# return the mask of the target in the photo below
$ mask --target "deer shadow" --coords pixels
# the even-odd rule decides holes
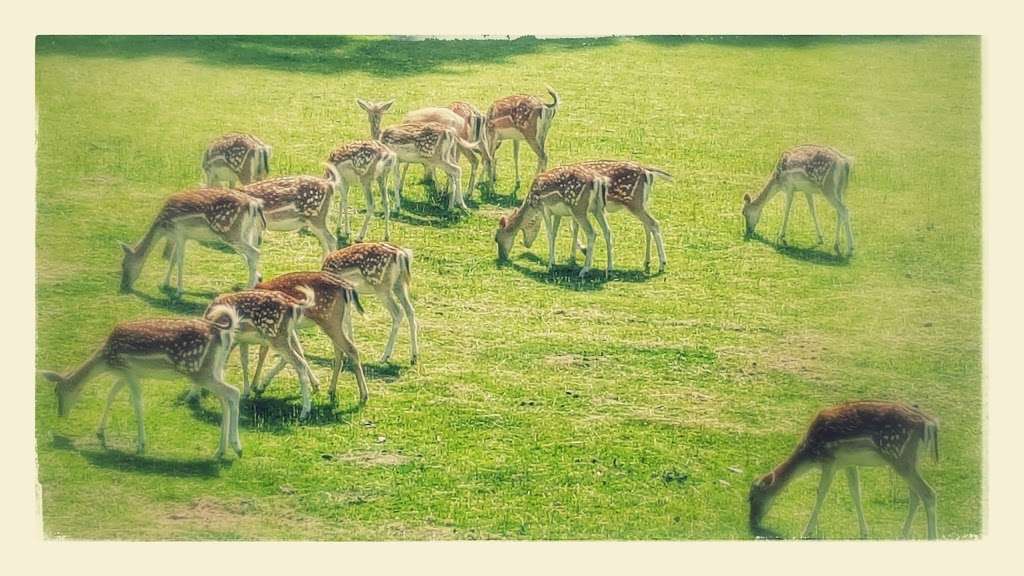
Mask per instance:
[[[343,407],[338,408],[327,401],[318,401],[320,395],[314,396],[310,412],[305,419],[300,419],[301,407],[301,397],[297,394],[285,396],[272,396],[264,392],[260,397],[243,398],[240,405],[239,420],[239,428],[256,429],[276,434],[291,433],[296,426],[324,426],[347,423],[357,413],[364,407],[356,402]],[[199,399],[187,400],[187,391],[179,397],[178,402],[187,406],[194,418],[211,425],[220,425],[222,417],[219,401],[214,398],[212,403],[215,407],[209,407],[202,394]],[[339,396],[345,394],[339,384]]]
[[[55,449],[75,452],[80,455],[92,465],[103,468],[127,472],[175,477],[198,477],[209,478],[218,477],[222,468],[231,466],[232,461],[213,458],[202,459],[159,458],[108,448],[91,449],[76,447],[71,439],[64,436],[53,435],[52,445]]]
[[[200,315],[206,310],[209,301],[218,295],[207,291],[186,291],[180,296],[175,295],[173,288],[161,286],[159,290],[168,296],[164,299],[133,289],[130,293],[137,297],[151,307],[181,315],[192,316]],[[183,299],[188,295],[201,297],[208,302],[202,303]]]
[[[609,282],[617,282],[638,283],[647,281],[654,277],[642,271],[632,270],[619,270],[613,269],[610,275],[606,276],[603,269],[594,268],[583,278],[579,277],[580,266],[571,264],[563,265],[558,265],[548,270],[537,270],[521,264],[518,260],[525,260],[537,264],[545,265],[547,261],[534,254],[528,252],[522,254],[514,260],[497,261],[498,267],[509,267],[530,279],[540,283],[574,291],[593,291],[600,290]]]
[[[849,266],[850,257],[838,255],[829,250],[816,247],[811,248],[780,244],[770,241],[759,233],[755,232],[744,239],[748,241],[754,241],[771,247],[778,253],[792,259],[819,265],[839,267]]]

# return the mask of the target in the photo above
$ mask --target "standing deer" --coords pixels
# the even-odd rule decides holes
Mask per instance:
[[[170,263],[163,285],[169,288],[172,272],[176,266],[178,271],[176,293],[180,296],[183,291],[183,267],[186,240],[219,240],[225,242],[246,258],[249,274],[247,285],[251,287],[257,283],[259,252],[258,246],[267,223],[262,207],[262,201],[235,190],[216,188],[207,188],[182,192],[170,196],[144,236],[134,248],[120,242],[123,252],[121,292],[130,291],[155,243],[166,236]]]
[[[239,346],[243,373],[242,397],[249,397],[248,363],[248,345],[268,346],[294,367],[300,379],[302,402],[300,418],[305,419],[311,410],[311,385],[315,394],[318,388],[318,383],[307,362],[295,331],[295,326],[305,310],[315,305],[315,294],[309,287],[299,286],[295,288],[302,296],[301,300],[281,292],[264,290],[249,290],[221,295],[212,301],[205,315],[208,319],[219,306],[231,306],[238,312],[239,328],[236,340]],[[195,398],[199,390],[194,386],[188,398]]]
[[[469,103],[458,101],[452,103],[446,108],[424,108],[410,112],[403,118],[403,123],[413,123],[436,122],[455,129],[459,137],[467,142],[476,142],[472,151],[459,147],[459,154],[467,159],[470,163],[471,168],[470,179],[468,186],[468,196],[476,187],[477,181],[478,155],[483,159],[487,158],[487,148],[482,139],[483,127],[485,120],[484,115]],[[428,183],[434,181],[434,169],[429,167],[425,179]],[[404,184],[405,175],[408,165],[404,165],[400,177]]]
[[[269,161],[271,154],[271,148],[256,137],[248,134],[230,133],[218,138],[211,142],[204,154],[202,164],[207,186],[215,186],[220,183],[225,184],[232,189],[238,182],[244,185],[256,182],[267,177],[269,173]]]
[[[239,390],[224,381],[224,368],[240,320],[231,306],[218,306],[210,309],[206,319],[154,319],[123,322],[116,325],[101,348],[68,376],[52,372],[41,372],[44,377],[55,384],[59,416],[65,417],[77,402],[86,383],[93,378],[107,372],[113,373],[117,379],[110,392],[96,433],[102,445],[106,447],[106,428],[112,404],[121,389],[128,385],[137,424],[137,453],[144,454],[146,445],[143,411],[141,379],[151,377],[163,379],[177,375],[185,376],[196,386],[208,389],[221,400],[222,418],[217,458],[222,458],[229,443],[240,457],[242,448],[238,431],[239,409]]]
[[[339,276],[353,285],[359,293],[374,292],[392,316],[392,325],[388,341],[380,361],[388,362],[393,351],[404,311],[408,317],[410,326],[411,365],[418,361],[417,324],[410,296],[412,251],[387,243],[364,243],[353,245],[332,253],[325,258],[322,270]]]
[[[493,187],[497,177],[496,160],[496,152],[503,140],[512,140],[515,175],[515,186],[517,190],[521,182],[519,171],[519,140],[525,141],[538,157],[537,171],[538,175],[546,169],[548,158],[545,146],[549,129],[560,104],[560,96],[550,87],[545,87],[553,99],[551,104],[546,104],[538,98],[530,95],[513,95],[502,98],[494,102],[488,111],[483,134],[487,153],[484,158],[485,167]]]
[[[325,177],[331,181],[338,191],[340,212],[337,230],[338,235],[350,236],[350,215],[348,209],[348,188],[359,182],[363,190],[366,204],[366,213],[361,230],[355,240],[360,243],[365,237],[375,210],[372,188],[374,180],[378,184],[384,207],[385,228],[384,239],[389,240],[390,209],[387,188],[387,178],[397,167],[397,156],[386,146],[374,140],[352,142],[334,149],[329,156]]]
[[[612,161],[603,160],[578,163],[581,166],[595,171],[608,179],[608,189],[605,209],[610,214],[624,208],[640,221],[645,229],[645,253],[644,266],[645,272],[650,272],[651,252],[651,241],[653,237],[659,257],[659,273],[663,272],[667,261],[659,223],[646,209],[655,178],[661,178],[671,181],[671,175],[664,171],[629,161]],[[577,240],[578,228],[574,220],[572,227],[572,253],[571,260],[575,262],[575,251],[584,249]]]
[[[289,231],[309,228],[321,243],[324,255],[337,248],[337,241],[328,228],[327,221],[334,184],[330,180],[307,176],[293,176],[276,178],[246,185],[238,190],[261,201],[267,224],[267,229],[273,231]]]
[[[922,448],[930,449],[934,458],[938,460],[938,420],[914,407],[898,403],[870,401],[844,403],[821,411],[812,422],[804,438],[787,460],[752,485],[748,499],[750,507],[749,523],[751,532],[759,536],[773,536],[772,532],[763,529],[760,524],[776,496],[793,480],[814,467],[822,469],[817,498],[803,537],[812,537],[816,531],[818,515],[837,469],[845,469],[858,520],[861,538],[866,538],[868,531],[861,504],[857,466],[889,466],[908,483],[910,490],[909,510],[903,528],[903,538],[909,537],[918,502],[923,502],[927,517],[927,531],[929,540],[937,537],[935,502],[935,493],[917,471],[918,450]]]
[[[303,309],[303,318],[314,322],[332,341],[335,357],[329,394],[332,403],[336,401],[336,389],[339,373],[347,356],[352,363],[358,387],[360,404],[364,404],[369,397],[363,369],[358,352],[351,337],[351,303],[361,314],[363,310],[353,285],[328,271],[288,273],[257,285],[256,289],[282,292],[296,299],[302,299],[301,287],[307,287],[315,293],[315,305]],[[283,358],[269,371],[261,385],[257,379],[269,347],[264,345],[260,347],[259,358],[253,380],[255,391],[260,392],[286,364]]]
[[[501,217],[495,236],[500,261],[507,260],[515,237],[518,231],[523,230],[523,245],[530,247],[537,235],[542,218],[548,235],[548,263],[549,269],[555,265],[555,242],[561,217],[570,217],[583,231],[587,240],[584,265],[578,276],[584,277],[591,267],[596,234],[587,217],[588,213],[593,215],[602,229],[607,249],[606,277],[610,275],[613,260],[612,235],[605,216],[605,200],[608,187],[607,178],[588,168],[578,165],[555,167],[542,173],[534,180],[529,194],[520,207],[514,211],[510,217]]]
[[[831,147],[815,145],[800,145],[783,152],[770,179],[755,199],[744,193],[742,211],[746,226],[746,237],[753,234],[760,218],[764,206],[779,190],[787,193],[782,226],[778,238],[779,245],[786,245],[786,234],[794,193],[799,190],[804,192],[815,227],[818,244],[823,242],[822,232],[813,201],[813,193],[820,193],[835,208],[837,215],[834,249],[837,255],[841,255],[840,246],[840,227],[845,230],[849,256],[853,254],[854,244],[849,212],[844,199],[853,160]]]

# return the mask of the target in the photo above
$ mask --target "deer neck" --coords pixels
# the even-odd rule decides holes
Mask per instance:
[[[756,196],[751,199],[750,205],[759,211],[767,201],[771,199],[777,190],[776,182],[776,178],[773,176]]]
[[[772,472],[774,480],[769,492],[774,496],[784,489],[787,485],[805,472],[808,468],[809,463],[801,450],[797,450],[786,460],[777,466]]]

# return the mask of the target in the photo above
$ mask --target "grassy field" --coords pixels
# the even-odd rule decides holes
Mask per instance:
[[[650,210],[661,221],[670,264],[661,276],[642,272],[643,229],[625,213],[612,214],[617,271],[580,281],[568,266],[547,272],[543,240],[527,251],[517,243],[510,264],[499,267],[492,235],[498,218],[513,207],[510,145],[501,148],[501,175],[495,193],[473,192],[469,216],[449,218],[417,177],[407,182],[405,211],[392,225],[392,241],[415,250],[413,296],[421,328],[419,366],[409,367],[408,333],[404,325],[392,364],[377,364],[391,320],[371,296],[355,331],[369,377],[370,402],[357,410],[354,380],[343,374],[336,408],[320,393],[309,422],[299,422],[298,381],[284,372],[259,401],[242,405],[243,459],[213,461],[221,408],[211,396],[195,408],[183,402],[186,383],[151,381],[144,385],[149,452],[135,457],[135,426],[127,393],[115,404],[106,451],[93,436],[112,379],[94,380],[69,418],[59,420],[51,385],[36,382],[36,435],[45,532],[52,537],[106,539],[746,539],[746,495],[750,482],[787,456],[818,409],[843,400],[875,398],[914,402],[941,419],[941,461],[922,463],[922,472],[938,493],[939,532],[946,539],[982,533],[981,236],[980,195],[980,44],[978,38],[676,38],[410,42],[365,38],[39,38],[37,45],[38,158],[37,217],[37,367],[64,371],[90,355],[116,321],[140,316],[199,314],[215,294],[239,287],[246,277],[242,257],[197,245],[186,258],[186,296],[175,302],[160,290],[164,262],[153,257],[130,295],[119,294],[120,241],[138,241],[166,195],[199,184],[201,151],[210,139],[229,130],[252,131],[274,147],[271,174],[317,174],[333,145],[369,136],[365,116],[353,100],[397,98],[390,123],[414,108],[465,99],[485,110],[496,97],[554,86],[564,100],[547,141],[553,165],[591,158],[633,158],[673,173],[675,182],[656,184]],[[808,142],[829,144],[857,158],[847,196],[858,250],[850,261],[829,255],[835,212],[819,202],[827,243],[816,248],[807,207],[799,198],[790,225],[790,249],[773,245],[783,212],[781,196],[767,207],[756,239],[742,238],[741,196],[760,189],[783,148]],[[877,468],[862,473],[866,515],[875,538],[897,537],[908,499],[905,484]],[[268,233],[263,245],[263,277],[319,267],[320,248],[312,234]],[[798,536],[814,499],[816,472],[793,484],[768,516],[769,527]],[[845,482],[837,481],[820,520],[823,537],[855,538],[858,530]],[[314,371],[326,380],[332,351],[326,337],[310,328],[301,335]],[[521,159],[528,186],[535,159],[525,146]],[[229,366],[229,382],[241,383],[237,354]],[[562,227],[558,258],[568,257],[567,226]],[[923,512],[914,535],[925,535]]]

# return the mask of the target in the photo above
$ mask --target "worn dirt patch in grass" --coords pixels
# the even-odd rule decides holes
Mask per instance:
[[[412,460],[409,456],[393,453],[366,451],[361,451],[357,452],[352,452],[335,456],[334,461],[367,467],[378,466],[396,466],[408,463]]]

